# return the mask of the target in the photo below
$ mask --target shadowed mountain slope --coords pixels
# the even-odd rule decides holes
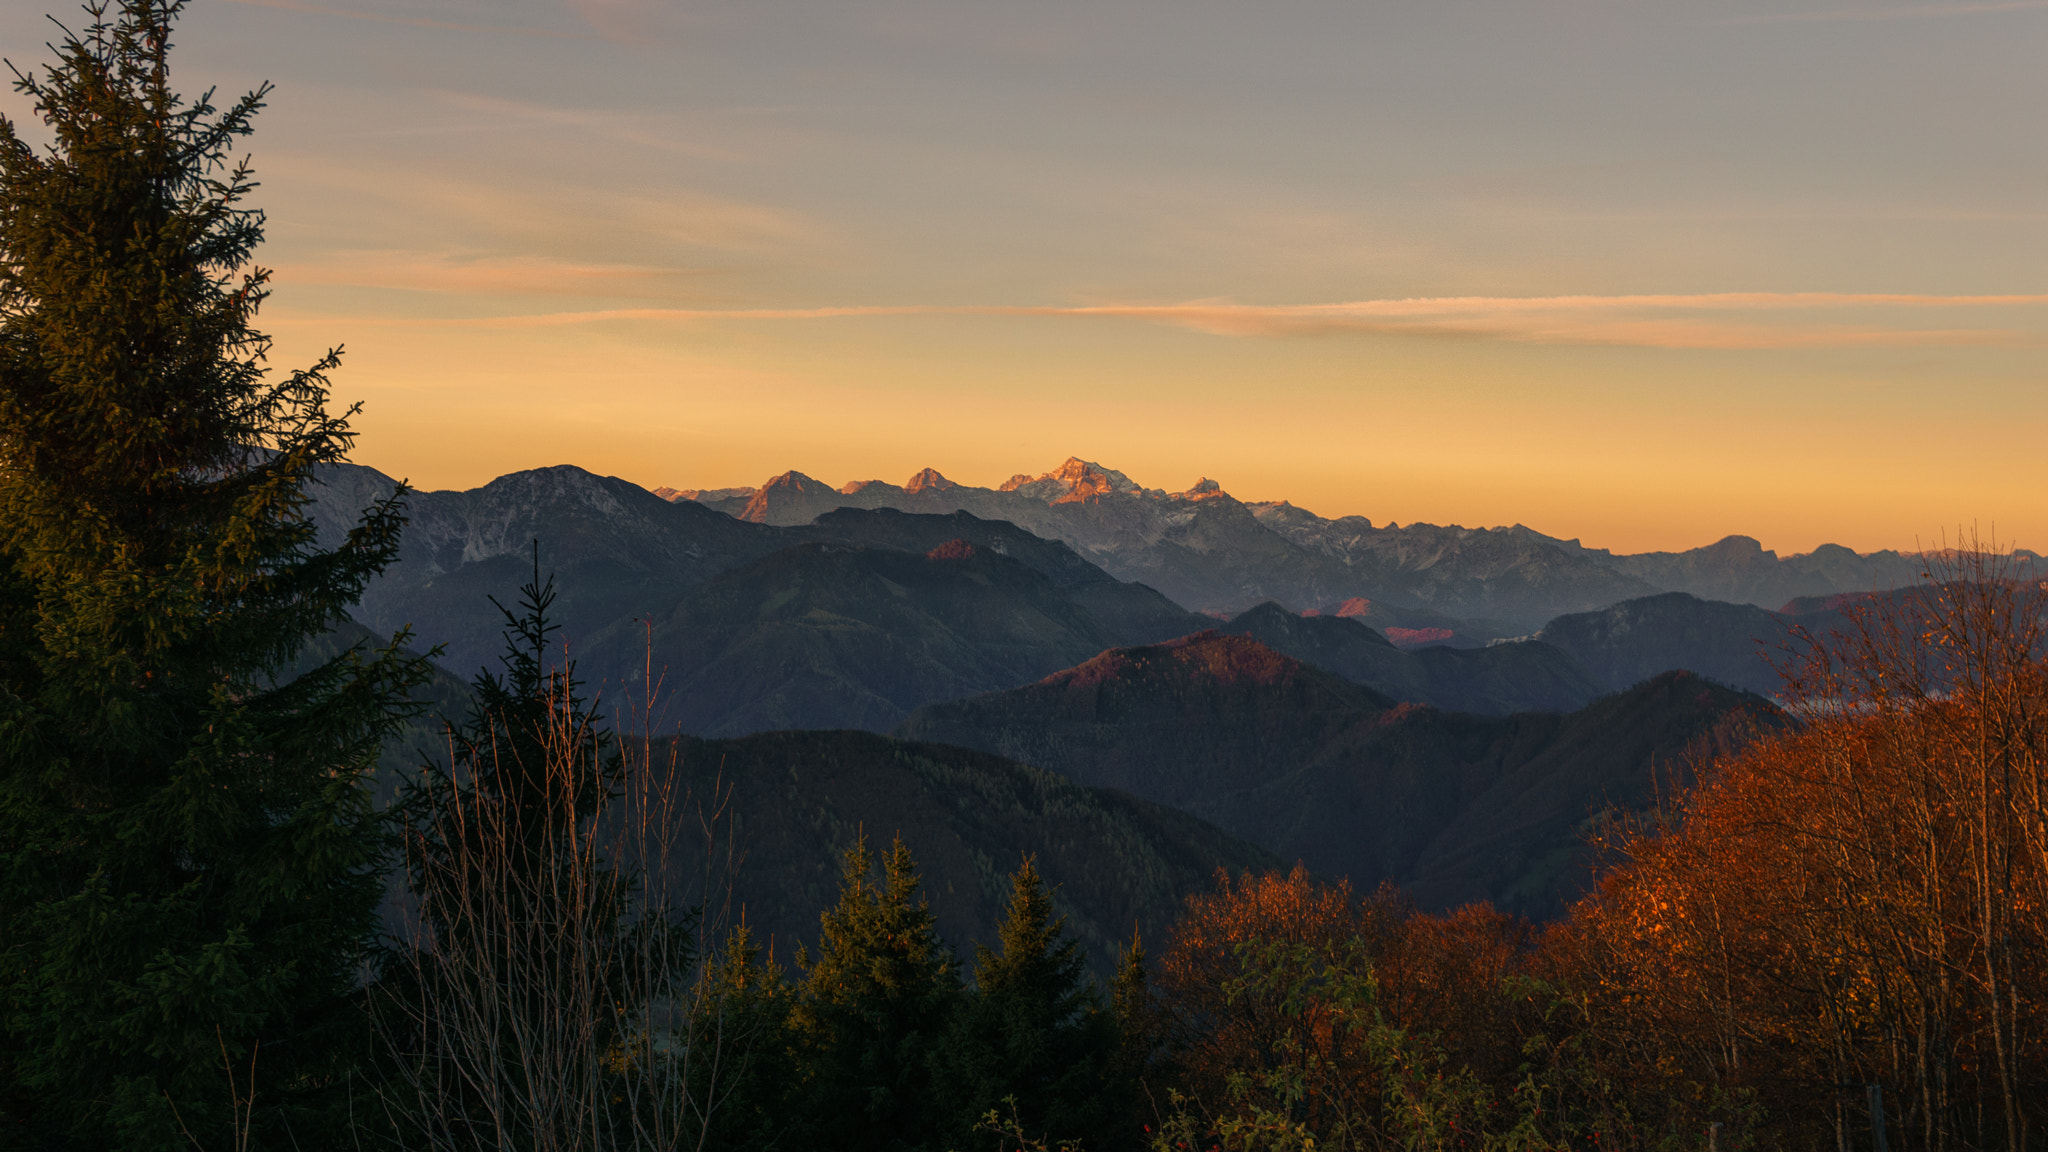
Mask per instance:
[[[863,830],[878,853],[900,832],[919,864],[941,933],[965,956],[975,941],[991,944],[1009,898],[1008,878],[1024,854],[1033,854],[1069,927],[1101,974],[1136,927],[1149,941],[1161,938],[1188,893],[1212,887],[1215,869],[1264,871],[1281,863],[1271,854],[1184,813],[972,750],[907,742],[855,731],[772,732],[734,740],[679,739],[672,744],[678,780],[699,801],[721,796],[726,817],[720,829],[742,856],[731,893],[762,941],[772,936],[785,964],[798,940],[816,948],[819,913],[837,901],[841,855]],[[681,839],[673,859],[684,869],[703,859],[704,836],[692,801],[674,826]],[[667,765],[670,748],[656,747],[653,763]]]
[[[1004,521],[983,519],[965,511],[948,514],[910,514],[891,509],[859,510],[844,509],[821,515],[813,524],[789,530],[793,538],[852,543],[926,554],[955,540],[1015,561],[1044,576],[1122,644],[1149,642],[1181,636],[1211,625],[1210,619],[1191,613],[1149,586],[1115,579],[1059,541],[1044,539]]]
[[[1337,616],[1298,616],[1269,601],[1235,617],[1218,631],[1253,638],[1275,651],[1338,674],[1397,700],[1431,704],[1444,709],[1498,715],[1521,711],[1571,711],[1602,695],[1608,689],[1563,650],[1534,640],[1503,642],[1477,649],[1433,647],[1403,652],[1357,619]]]
[[[410,517],[397,562],[369,586],[353,615],[379,633],[413,625],[422,646],[446,645],[442,663],[465,678],[480,667],[496,667],[504,621],[488,597],[510,605],[518,587],[532,577],[532,541],[539,540],[539,567],[555,575],[560,594],[553,613],[572,645],[622,618],[670,605],[682,590],[790,543],[772,530],[737,520],[694,503],[665,501],[628,482],[565,466],[511,474],[469,492],[427,492],[408,495]],[[394,481],[371,469],[344,464],[323,469],[312,513],[326,541],[353,525],[356,508],[391,491]]]
[[[1418,899],[1433,906],[1450,906],[1483,891],[1500,905],[1537,915],[1556,914],[1581,893],[1596,860],[1584,842],[1609,808],[1637,812],[1652,807],[1659,794],[1692,784],[1694,769],[1716,756],[1734,752],[1759,731],[1777,729],[1788,721],[1765,700],[1683,672],[1666,672],[1567,715],[1534,722],[1516,740],[1541,739],[1502,759],[1502,774],[1435,835],[1413,864],[1411,885]]]
[[[1495,715],[1532,711],[1565,712],[1582,707],[1605,693],[1606,688],[1565,651],[1539,640],[1500,641],[1480,649],[1429,647],[1412,652],[1425,671],[1430,691],[1423,701],[1445,709]]]
[[[1239,795],[1302,764],[1351,729],[1394,706],[1392,699],[1280,654],[1248,638],[1208,632],[1160,645],[1112,650],[1025,688],[926,707],[901,726],[899,736],[959,744],[1069,773],[1091,784],[1118,788],[1222,822],[1234,818],[1230,810]]]
[[[532,541],[539,540],[539,567],[557,577],[556,618],[591,682],[618,687],[628,670],[644,667],[645,647],[623,643],[634,619],[673,618],[715,578],[801,544],[835,543],[925,553],[955,539],[1039,574],[1049,592],[1089,618],[1099,643],[1043,666],[1032,662],[1030,676],[998,685],[974,679],[962,692],[1021,683],[1113,644],[1140,643],[1185,634],[1208,624],[1149,588],[1119,582],[1057,541],[1044,540],[1008,523],[958,513],[940,516],[910,515],[891,510],[837,512],[798,528],[779,528],[741,521],[688,500],[665,500],[622,480],[561,467],[513,474],[470,492],[412,493],[411,518],[397,563],[370,586],[354,614],[378,632],[414,625],[421,646],[446,645],[442,663],[462,675],[496,663],[504,621],[488,597],[506,602],[533,571]],[[311,512],[325,540],[337,539],[354,523],[357,509],[390,493],[396,482],[371,469],[344,464],[323,470]],[[602,636],[616,641],[614,657],[595,659],[589,647]],[[915,648],[922,636],[913,630],[894,639]],[[834,723],[861,724],[840,714]]]
[[[976,747],[1185,809],[1280,855],[1367,887],[1386,879],[1411,885],[1435,907],[1485,898],[1535,916],[1555,915],[1588,878],[1577,858],[1580,825],[1602,805],[1640,806],[1650,794],[1657,770],[1698,746],[1731,747],[1746,727],[1775,715],[1763,701],[1681,674],[1664,677],[1571,714],[1529,713],[1493,718],[1389,702],[1385,697],[1274,652],[1248,638],[1209,633],[1162,645],[1109,653],[1026,688],[922,708],[897,730],[903,737]],[[1491,872],[1474,864],[1491,853],[1511,863]]]
[[[445,760],[448,751],[444,722],[464,720],[473,702],[470,685],[437,663],[430,663],[429,680],[415,688],[410,697],[421,709],[421,713],[408,719],[385,745],[374,778],[375,801],[382,807],[396,798],[402,779],[426,760]],[[293,660],[280,669],[278,681],[285,681],[305,673],[358,646],[368,659],[390,642],[391,636],[381,635],[350,619],[307,641]],[[416,646],[407,645],[408,654],[417,655]]]
[[[922,704],[1028,683],[1119,643],[1124,636],[1183,632],[1190,620],[1153,592],[1153,613],[1129,611],[1107,624],[1079,596],[1019,560],[956,539],[925,554],[839,543],[803,544],[743,565],[689,591],[646,627],[632,620],[597,633],[577,652],[587,679],[603,677],[637,697],[650,655],[668,704],[664,720],[696,735],[729,735],[783,728],[857,728],[885,731]],[[1130,610],[1129,596],[1115,606]]]
[[[1537,634],[1537,639],[1566,651],[1608,686],[1623,687],[1669,669],[1681,668],[1766,696],[1778,692],[1783,681],[1771,663],[1789,637],[1791,618],[1753,605],[1716,602],[1679,592],[1627,601],[1599,611],[1558,617]]]

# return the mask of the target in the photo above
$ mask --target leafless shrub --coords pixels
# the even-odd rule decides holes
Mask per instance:
[[[387,1072],[381,1092],[395,1146],[444,1152],[513,1148],[552,1152],[703,1147],[732,1069],[747,1060],[755,1029],[726,1011],[717,972],[731,909],[731,875],[739,856],[723,829],[730,790],[719,784],[701,798],[680,781],[674,745],[652,739],[644,710],[636,739],[616,743],[578,699],[567,671],[540,677],[542,701],[518,736],[460,748],[451,729],[448,768],[424,768],[413,785],[405,831],[408,897],[392,963],[371,993]],[[696,865],[674,858],[682,820],[697,820],[706,855]]]

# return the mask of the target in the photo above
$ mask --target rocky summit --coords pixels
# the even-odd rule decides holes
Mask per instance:
[[[795,527],[840,507],[930,512],[967,511],[985,519],[1006,520],[1040,536],[1061,541],[1119,579],[1145,583],[1192,610],[1228,616],[1271,600],[1293,611],[1332,611],[1349,601],[1369,604],[1373,625],[1403,644],[1471,646],[1535,632],[1556,616],[1600,610],[1621,602],[1671,591],[1774,610],[1795,597],[1898,587],[1920,579],[1920,558],[1892,551],[1861,554],[1834,544],[1784,558],[1741,535],[1680,553],[1618,554],[1516,525],[1483,529],[1418,523],[1377,525],[1363,515],[1326,518],[1286,501],[1241,502],[1207,476],[1183,492],[1153,488],[1098,462],[1073,457],[1044,474],[1018,474],[994,489],[955,483],[928,467],[900,485],[870,479],[836,488],[798,472],[783,473],[754,489],[657,489],[670,500],[691,500],[754,523]]]

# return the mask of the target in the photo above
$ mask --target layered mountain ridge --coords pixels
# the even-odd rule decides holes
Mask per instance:
[[[777,728],[860,728],[884,732],[923,705],[1021,686],[1110,648],[1161,642],[1212,628],[1242,635],[1395,699],[1479,714],[1571,710],[1661,672],[1681,667],[1751,691],[1775,692],[1780,679],[1763,656],[1791,627],[1784,613],[1672,591],[1605,600],[1640,585],[1600,566],[1628,561],[1668,574],[1739,582],[1751,594],[1902,569],[1903,556],[1818,549],[1795,572],[1761,548],[1721,545],[1688,553],[1619,557],[1522,529],[1376,528],[1361,516],[1327,521],[1285,503],[1242,504],[1208,479],[1179,494],[1145,487],[1123,474],[1077,458],[1046,475],[1014,477],[999,489],[965,487],[928,468],[901,485],[870,481],[834,489],[794,472],[746,492],[657,493],[566,465],[507,475],[473,491],[412,493],[400,562],[368,587],[355,618],[384,635],[413,625],[419,646],[444,645],[444,663],[462,675],[493,663],[502,647],[502,604],[539,572],[559,580],[553,614],[588,683],[644,697],[658,683],[675,706],[665,719],[693,734],[724,737]],[[327,468],[311,511],[324,539],[335,539],[396,482],[369,468]],[[1558,597],[1598,602],[1502,637],[1511,621],[1474,621],[1415,606],[1418,589],[1441,600],[1486,595],[1533,610]],[[1288,587],[1296,597],[1262,596],[1242,611],[1197,613],[1158,588],[1176,582],[1189,597],[1207,586],[1240,598]],[[1822,591],[1795,601],[1802,611],[1849,593]]]
[[[1609,807],[1641,810],[1672,775],[1686,772],[1692,759],[1732,750],[1754,729],[1783,722],[1768,702],[1685,673],[1670,672],[1577,709],[1485,717],[1402,703],[1274,651],[1251,637],[1209,632],[1159,645],[1113,650],[1029,686],[918,709],[895,733],[903,738],[975,748],[1187,811],[1280,856],[1367,887],[1386,879],[1411,887],[1427,907],[1446,907],[1482,899],[1538,917],[1554,915],[1579,893],[1591,875],[1582,840],[1587,823]]]
[[[382,634],[413,626],[420,644],[443,646],[443,664],[461,674],[494,665],[503,645],[501,605],[537,574],[552,574],[559,592],[551,613],[587,681],[611,691],[644,691],[649,662],[673,694],[687,698],[685,731],[727,736],[775,727],[888,727],[919,703],[1027,682],[1113,646],[1182,636],[1209,623],[1146,586],[1115,580],[1061,543],[967,513],[916,516],[889,509],[839,509],[796,528],[744,522],[689,501],[671,502],[623,480],[565,466],[513,474],[469,492],[412,493],[399,561],[368,587],[355,612],[357,620]],[[345,464],[326,469],[311,512],[323,539],[339,538],[363,506],[394,491],[396,482],[370,469]]]
[[[1294,611],[1327,610],[1348,600],[1369,601],[1374,625],[1422,634],[1448,630],[1451,642],[1468,645],[1533,632],[1558,615],[1600,610],[1622,601],[1670,592],[1773,609],[1797,597],[1890,589],[1921,578],[1921,558],[1892,550],[1861,554],[1835,544],[1783,558],[1748,536],[1734,536],[1685,552],[1617,554],[1521,526],[1474,528],[1419,523],[1376,525],[1364,516],[1323,517],[1285,501],[1240,502],[1207,477],[1180,493],[1144,486],[1120,471],[1076,457],[1037,477],[1021,473],[994,489],[959,484],[928,468],[899,485],[873,479],[835,487],[792,470],[754,489],[659,490],[671,499],[693,500],[747,522],[794,527],[838,507],[893,508],[914,512],[968,511],[982,518],[1006,520],[1040,536],[1061,541],[1119,579],[1143,582],[1192,610],[1231,615],[1270,599]]]
[[[1780,610],[1661,591],[1618,567],[1771,593],[1886,570],[1871,557],[1819,549],[1790,570],[1772,554],[1724,542],[1711,550],[1622,558],[1522,529],[1376,528],[1361,516],[1324,520],[1287,503],[1243,504],[1210,479],[1180,493],[1145,488],[1123,474],[1082,460],[992,490],[960,485],[927,468],[904,483],[832,487],[793,472],[755,490],[653,492],[565,465],[502,477],[470,492],[413,493],[400,561],[370,586],[356,612],[372,631],[417,627],[416,644],[444,646],[444,662],[459,672],[496,664],[506,606],[522,583],[553,573],[562,644],[590,690],[618,703],[649,701],[642,720],[617,721],[633,731],[683,732],[684,760],[712,770],[729,758],[759,760],[750,822],[781,871],[746,896],[776,932],[798,932],[804,904],[832,883],[828,842],[885,822],[938,847],[948,875],[975,877],[948,915],[979,932],[1002,875],[997,857],[1040,844],[1034,828],[1086,806],[1094,832],[1045,826],[1045,835],[1100,837],[1117,866],[1159,876],[1140,905],[1120,906],[1106,887],[1073,912],[1098,936],[1161,914],[1204,866],[1297,859],[1360,884],[1399,881],[1430,907],[1486,899],[1535,916],[1554,915],[1591,875],[1582,842],[1587,820],[1609,805],[1639,809],[1664,774],[1779,720],[1769,704],[1733,686],[1769,690],[1775,677],[1758,652],[1792,633],[1840,619],[1844,603],[1872,593],[1805,593]],[[310,512],[330,542],[396,483],[367,467],[325,469]],[[1454,617],[1432,605],[1599,605],[1546,618],[1540,629],[1476,644],[1520,619]],[[807,762],[834,800],[798,822],[778,816],[787,805],[783,763]],[[1210,600],[1198,614],[1149,582],[1120,577],[1144,572],[1190,596],[1223,589],[1232,598],[1258,597],[1229,613]],[[960,745],[1067,776],[1081,791],[1015,765],[844,730]],[[1186,823],[1089,788],[1116,788],[1190,814]],[[1001,794],[1014,819],[984,821],[975,797]],[[785,908],[772,893],[803,889]]]

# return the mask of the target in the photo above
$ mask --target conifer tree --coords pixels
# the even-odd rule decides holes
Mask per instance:
[[[573,660],[551,668],[550,644],[560,627],[548,616],[557,595],[554,577],[541,575],[535,541],[532,580],[521,587],[518,612],[489,597],[504,619],[503,673],[481,670],[471,683],[472,706],[464,723],[448,725],[449,763],[423,765],[401,793],[401,803],[418,850],[410,854],[415,891],[435,877],[455,884],[465,861],[482,858],[479,844],[458,842],[488,834],[475,823],[441,819],[449,802],[488,805],[495,819],[487,833],[513,841],[498,857],[526,875],[550,865],[564,838],[574,836],[612,800],[622,771],[615,738],[583,693]],[[608,892],[620,889],[608,878],[599,886]],[[460,929],[455,925],[439,925],[436,930]]]
[[[604,819],[622,770],[615,739],[580,691],[572,661],[550,668],[554,580],[540,574],[536,546],[533,579],[521,587],[517,613],[491,598],[505,619],[503,673],[480,672],[473,682],[470,716],[447,727],[449,758],[419,765],[400,792],[410,914],[408,930],[390,951],[373,996],[386,1055],[394,1059],[386,1096],[399,1125],[430,1148],[509,1147],[541,1149],[571,1147],[595,1134],[631,1131],[635,1117],[613,1108],[617,1065],[649,994],[672,999],[675,971],[691,967],[687,931],[678,931],[666,908],[636,908],[637,877]],[[655,972],[637,962],[636,945],[654,945],[664,961]]]
[[[269,274],[250,263],[264,219],[244,202],[256,183],[229,153],[263,103],[267,85],[222,110],[169,87],[170,32],[183,0],[93,0],[85,32],[63,36],[54,65],[16,77],[54,142],[38,151],[0,119],[0,1145],[57,1148],[166,1148],[322,1144],[345,1129],[327,1109],[365,1038],[354,984],[375,920],[386,841],[365,780],[426,666],[396,649],[350,651],[294,679],[280,672],[307,640],[333,625],[397,551],[403,489],[372,508],[337,547],[322,549],[304,512],[316,466],[345,458],[351,415],[326,409],[332,352],[310,368],[273,377],[254,320]]]
[[[1146,1081],[1161,1072],[1160,1055],[1166,1045],[1168,1018],[1153,989],[1146,952],[1135,928],[1130,944],[1120,950],[1110,986],[1110,1008],[1116,1027],[1116,1049],[1106,1081],[1113,1088],[1109,1105],[1120,1114],[1115,1126],[1127,1135],[1141,1130]]]
[[[702,1051],[694,1066],[684,1134],[699,1136],[699,1147],[716,1152],[808,1146],[808,1128],[800,1130],[786,1107],[796,1066],[788,1045],[788,1024],[796,993],[779,966],[753,938],[751,929],[742,922],[731,929],[713,962],[707,963],[692,1009],[696,1016],[690,1038]]]
[[[919,878],[907,847],[897,838],[884,861],[881,886],[872,882],[873,860],[863,835],[845,855],[839,904],[823,914],[820,948],[816,961],[800,951],[798,964],[807,970],[802,999],[791,1019],[807,1064],[799,1097],[808,1146],[855,1152],[868,1149],[933,1148],[946,1119],[933,1108],[929,1066],[932,1050],[941,1043],[960,992],[955,961],[937,937],[933,915],[918,893]]]
[[[1109,1082],[1118,1038],[1114,1017],[1102,1009],[1099,995],[1087,976],[1086,960],[1078,942],[1067,937],[1033,859],[1027,856],[1012,878],[1012,899],[998,933],[999,951],[977,946],[974,986],[933,1068],[947,1086],[958,1141],[992,1108],[1013,1116],[1024,1130],[1050,1143],[1075,1140],[1097,1148],[1118,1110],[1116,1086]]]

